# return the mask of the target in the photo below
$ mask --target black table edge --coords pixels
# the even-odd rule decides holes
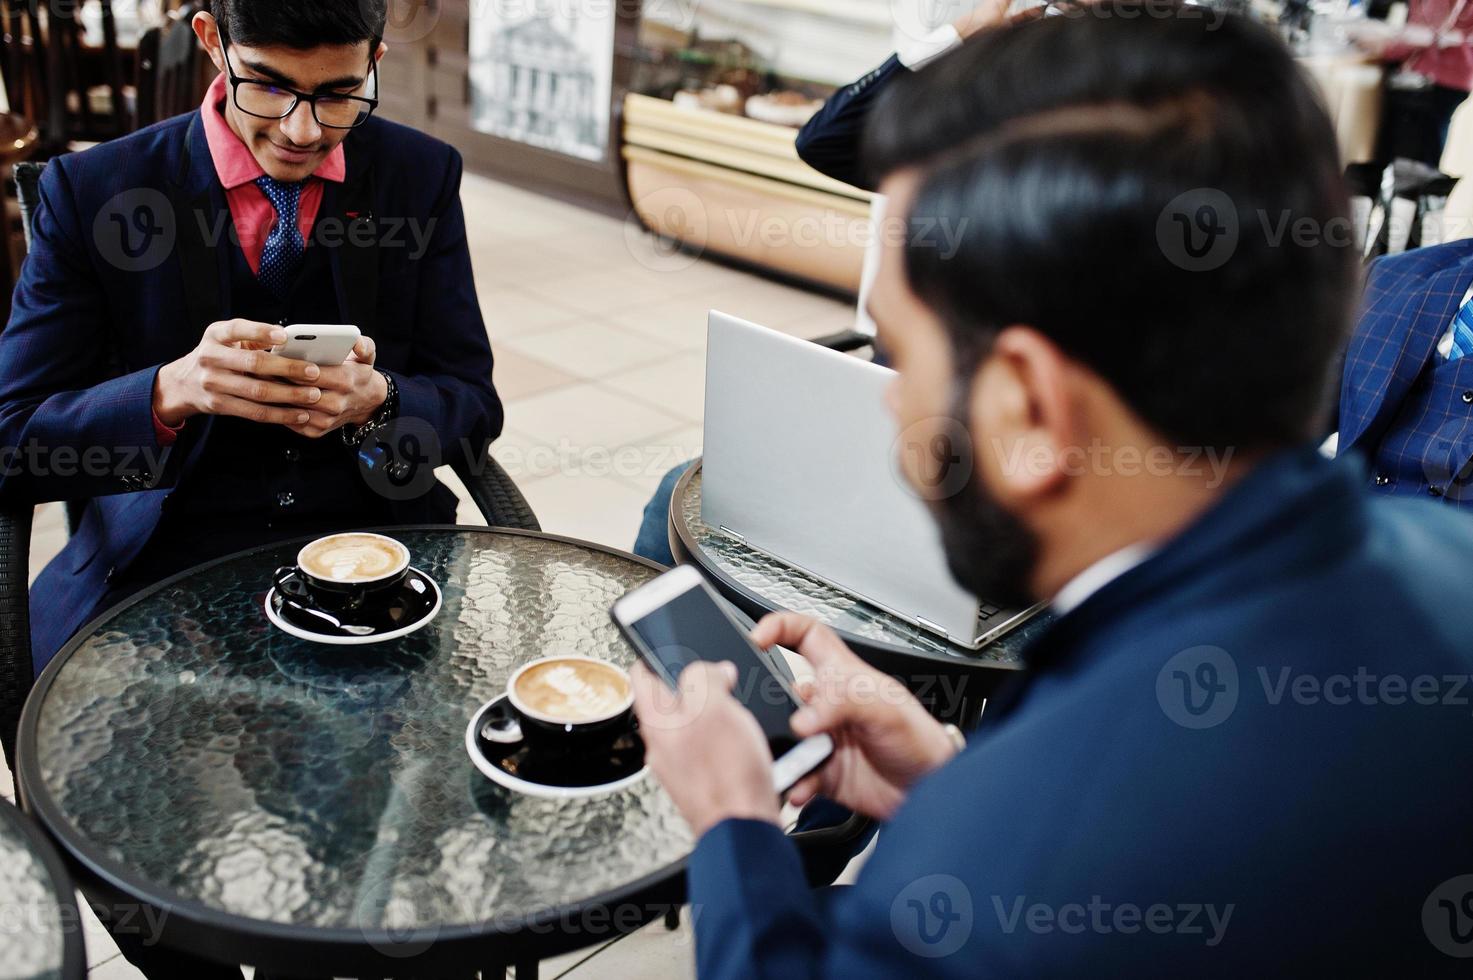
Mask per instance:
[[[691,563],[717,586],[718,590],[750,616],[759,619],[773,610],[768,601],[729,575],[714,562],[702,560],[702,550],[680,512],[691,478],[702,469],[702,460],[697,458],[680,478],[672,495],[668,522],[671,550],[678,563]],[[891,673],[902,672],[919,661],[946,668],[952,673],[987,672],[999,671],[1009,676],[1025,669],[1022,663],[969,661],[962,656],[949,656],[860,636],[841,629],[834,629],[843,641],[873,666]]]
[[[34,742],[40,707],[61,668],[101,623],[178,582],[215,566],[320,537],[310,535],[251,548],[196,566],[135,593],[89,622],[61,649],[38,678],[24,706],[19,728],[15,781],[22,806],[44,826],[79,871],[83,891],[107,904],[117,901],[142,902],[185,924],[172,926],[172,945],[224,962],[297,970],[323,967],[380,970],[397,960],[414,972],[441,961],[471,968],[487,960],[510,962],[526,956],[545,958],[576,950],[635,930],[685,900],[685,858],[624,886],[571,905],[543,909],[526,916],[506,916],[480,923],[413,931],[315,927],[263,921],[214,909],[152,883],[139,883],[127,870],[72,834],[69,823],[44,788]],[[384,534],[408,531],[459,531],[526,537],[570,544],[627,559],[660,573],[666,570],[661,564],[611,547],[561,535],[475,525],[422,524],[364,529]],[[650,914],[628,929],[611,929],[600,935],[559,932],[560,923],[584,922],[607,910],[636,909]],[[423,953],[402,959],[378,950],[406,950],[425,946]]]
[[[28,841],[33,854],[45,870],[57,901],[63,936],[63,958],[61,972],[62,980],[83,980],[87,970],[83,924],[77,904],[75,890],[71,877],[58,851],[41,827],[17,807],[0,800],[0,818],[11,822]]]

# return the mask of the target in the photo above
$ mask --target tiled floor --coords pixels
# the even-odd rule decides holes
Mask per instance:
[[[495,454],[520,485],[546,530],[624,548],[631,547],[646,499],[669,468],[697,454],[701,443],[706,311],[714,307],[801,336],[814,337],[850,328],[854,318],[853,306],[705,261],[672,270],[641,232],[622,222],[468,174],[463,191],[479,296],[497,358],[496,383],[507,405],[507,427]],[[693,976],[693,941],[687,925],[672,934],[657,923],[601,951],[587,950],[543,964],[541,976],[592,980],[603,977],[678,978]],[[95,923],[86,933],[92,977],[110,980],[138,977]],[[32,550],[33,576],[66,540],[61,507],[52,504],[38,511]],[[461,521],[483,523],[462,493]],[[0,765],[0,792],[13,799],[9,773]]]

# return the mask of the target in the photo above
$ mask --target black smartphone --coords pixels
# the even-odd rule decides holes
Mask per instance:
[[[681,672],[694,661],[732,662],[739,670],[734,695],[755,716],[774,754],[774,788],[781,794],[832,756],[833,742],[826,734],[799,740],[793,735],[788,721],[802,703],[786,678],[780,675],[732,617],[693,567],[680,566],[624,596],[613,605],[611,616],[657,676],[674,689]]]

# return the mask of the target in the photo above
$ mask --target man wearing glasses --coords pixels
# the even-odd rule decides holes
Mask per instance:
[[[462,162],[452,147],[376,116],[385,0],[214,0],[191,25],[220,73],[200,110],[49,164],[42,182],[34,246],[16,291],[12,318],[0,339],[0,446],[33,447],[0,474],[0,494],[21,501],[88,501],[67,549],[37,578],[31,593],[33,654],[39,670],[80,626],[109,603],[202,561],[260,544],[353,527],[454,521],[455,499],[428,471],[499,434],[504,412],[491,380],[492,356],[474,288],[459,192]],[[343,365],[319,367],[270,353],[292,324],[354,324],[363,337]],[[421,450],[392,484],[361,449],[407,426]],[[90,458],[91,466],[61,466],[61,449]]]

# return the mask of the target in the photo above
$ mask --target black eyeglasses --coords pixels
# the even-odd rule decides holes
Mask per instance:
[[[317,123],[324,128],[345,130],[354,128],[366,122],[379,104],[379,99],[331,93],[307,93],[294,90],[276,83],[238,77],[230,64],[228,47],[223,52],[228,79],[232,87],[235,105],[243,112],[257,118],[276,120],[288,118],[302,101],[309,103]],[[377,91],[376,59],[371,56],[369,70]]]

